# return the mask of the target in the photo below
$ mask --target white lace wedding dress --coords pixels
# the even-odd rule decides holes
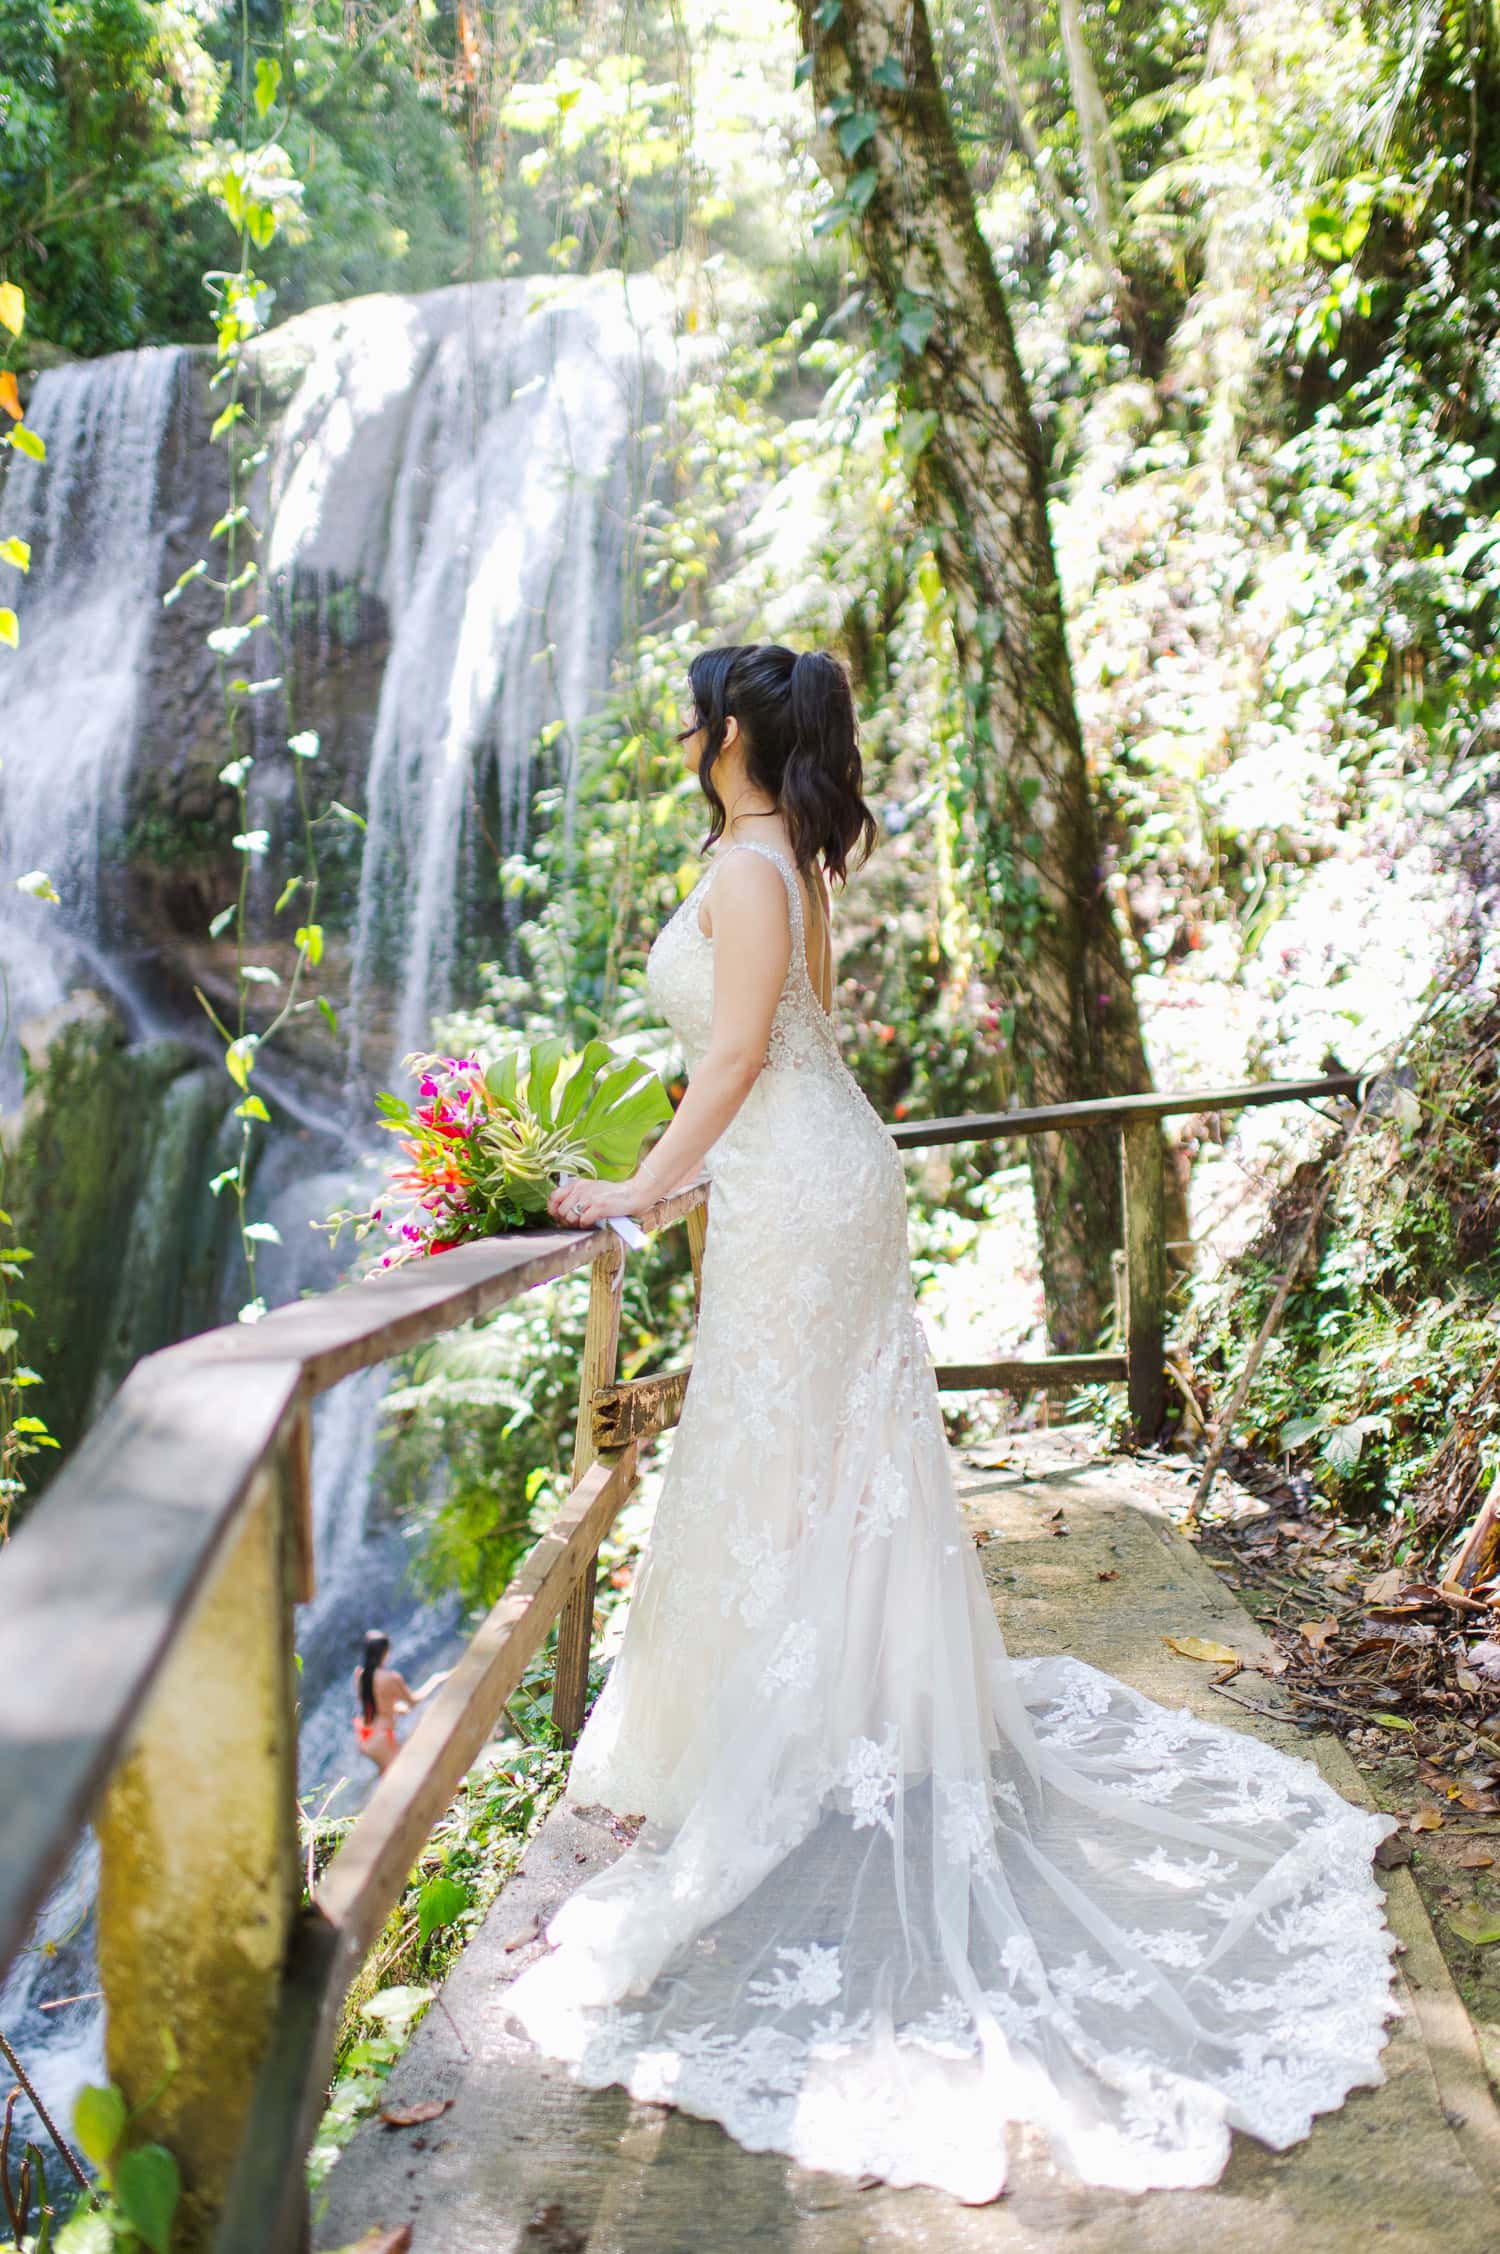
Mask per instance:
[[[794,951],[764,1070],[710,1157],[711,1208],[694,1370],[620,1655],[576,1751],[570,1796],[648,1819],[634,1847],[565,1904],[548,1930],[554,1947],[515,1984],[511,2009],[536,2042],[593,2087],[613,2083],[721,2122],[740,2143],[827,2170],[935,2186],[980,2203],[1004,2187],[1008,2122],[1037,2124],[1060,2163],[1088,2181],[1134,2190],[1212,2182],[1237,2126],[1282,2149],[1356,2086],[1381,2082],[1393,1947],[1370,1857],[1395,1820],[1353,1809],[1303,1760],[1152,1702],[1074,1658],[1008,1659],[954,1495],[932,1374],[910,1291],[902,1167],[890,1138],[842,1065],[806,969],[800,887],[782,855],[753,845],[785,875]],[[710,1035],[713,947],[697,916],[723,850],[652,947],[649,990],[695,1063]]]

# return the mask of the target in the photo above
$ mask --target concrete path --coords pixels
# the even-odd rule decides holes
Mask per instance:
[[[1404,2011],[1384,2055],[1389,2079],[1319,2120],[1305,2143],[1278,2155],[1239,2135],[1223,2178],[1212,2189],[1133,2196],[1087,2190],[1064,2178],[1030,2139],[1017,2139],[1011,2187],[1001,2203],[975,2210],[934,2192],[866,2188],[742,2151],[718,2128],[608,2092],[584,2093],[506,2029],[504,1988],[537,1946],[505,1947],[621,1849],[607,1818],[556,1811],[444,1989],[449,2016],[431,2010],[389,2081],[388,2105],[451,2096],[453,2108],[426,2129],[363,2128],[331,2174],[313,2243],[339,2249],[378,2225],[411,2224],[414,2254],[904,2254],[1366,2254],[1373,2245],[1406,2254],[1493,2254],[1500,2245],[1500,2119],[1472,2034],[1408,1870],[1392,1873],[1387,1907],[1399,1937]],[[1066,1648],[1160,1698],[1311,1756],[1347,1798],[1368,1799],[1338,1740],[1263,1718],[1213,1692],[1208,1669],[1168,1650],[1162,1636],[1206,1635],[1253,1659],[1268,1648],[1260,1630],[1163,1514],[1170,1475],[1119,1461],[1095,1463],[1072,1434],[1018,1437],[1007,1461],[987,1470],[956,1466],[1006,1636],[1017,1655]],[[1243,1674],[1233,1686],[1266,1707],[1282,1703],[1268,1678]]]

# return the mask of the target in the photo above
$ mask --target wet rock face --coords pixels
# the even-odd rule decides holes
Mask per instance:
[[[80,1437],[101,1399],[135,1360],[211,1320],[222,1233],[206,1190],[209,1156],[233,1091],[188,1045],[173,1038],[130,1045],[119,1009],[82,990],[50,1020],[33,1021],[27,1032],[28,1093],[12,1137],[11,1198],[19,1236],[35,1255],[27,1354],[45,1374],[47,1420],[65,1452]]]

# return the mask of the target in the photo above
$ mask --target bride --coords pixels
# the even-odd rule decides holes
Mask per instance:
[[[695,1363],[621,1652],[574,1755],[570,1796],[646,1820],[633,1847],[562,1906],[548,1930],[552,1948],[516,1982],[510,2007],[535,2042],[592,2087],[610,2084],[718,2121],[742,2144],[820,2168],[989,2201],[1004,2189],[1008,2123],[1034,2124],[1078,2178],[1130,2190],[1213,2182],[1237,2127],[1284,2149],[1357,2086],[1381,2082],[1393,1947],[1370,1857],[1395,1820],[1350,1807],[1305,1760],[1159,1705],[1070,1656],[1009,1660],[954,1495],[933,1376],[910,1290],[903,1170],[895,1145],[841,1063],[828,1015],[833,983],[826,884],[872,843],[848,679],[830,656],[759,645],[710,649],[694,660],[685,753],[702,786],[717,851],[650,951],[648,989],[687,1053],[692,1081],[673,1122],[628,1183],[571,1183],[552,1198],[554,1216],[582,1225],[637,1210],[707,1169],[713,1186]]]

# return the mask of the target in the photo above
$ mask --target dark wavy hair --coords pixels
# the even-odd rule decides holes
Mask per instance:
[[[877,837],[877,821],[864,799],[857,723],[848,675],[842,665],[822,650],[798,653],[778,644],[722,645],[701,652],[691,663],[689,681],[696,722],[707,734],[698,777],[711,813],[705,850],[724,834],[727,813],[712,772],[723,747],[727,719],[737,717],[743,733],[748,776],[772,797],[782,815],[799,869],[821,860],[831,879],[845,881],[852,854],[866,859]]]
[[[389,1639],[383,1632],[371,1631],[364,1636],[359,1679],[359,1695],[363,1718],[368,1725],[376,1720],[376,1707],[374,1693],[374,1676],[385,1660],[389,1650]]]

